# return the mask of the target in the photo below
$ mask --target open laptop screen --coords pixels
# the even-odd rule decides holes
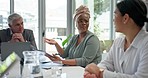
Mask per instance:
[[[14,52],[21,58],[23,58],[23,53],[21,52],[26,51],[31,51],[32,49],[31,44],[28,42],[13,42],[15,43],[9,42],[2,42],[1,45],[1,59],[3,60],[7,59],[5,58],[7,57],[13,52]]]

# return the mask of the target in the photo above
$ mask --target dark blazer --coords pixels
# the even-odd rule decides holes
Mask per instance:
[[[24,29],[24,31],[22,35],[23,35],[24,39],[26,42],[30,42],[31,44],[34,48],[34,49],[38,49],[37,48],[35,41],[34,35],[32,30],[26,29]],[[1,45],[2,42],[6,42],[10,41],[12,36],[10,28],[5,29],[1,30],[0,31],[0,47]]]

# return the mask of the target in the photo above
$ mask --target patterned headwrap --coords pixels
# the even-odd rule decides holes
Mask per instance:
[[[74,19],[75,21],[77,17],[78,18],[80,15],[84,14],[87,14],[90,19],[90,12],[88,7],[83,5],[82,5],[76,9],[74,17]]]

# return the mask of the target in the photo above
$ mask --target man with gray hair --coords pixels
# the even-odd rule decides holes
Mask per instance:
[[[1,43],[4,42],[30,42],[34,49],[37,49],[34,36],[33,33],[33,31],[28,29],[24,29],[23,19],[19,14],[15,13],[11,14],[8,18],[8,22],[9,28],[1,30],[0,31],[0,45],[1,47]]]

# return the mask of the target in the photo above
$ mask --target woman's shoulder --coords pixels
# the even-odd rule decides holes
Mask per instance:
[[[3,35],[8,34],[6,33],[10,34],[10,29],[8,28],[6,29],[4,29],[0,30],[0,34]]]
[[[95,41],[99,41],[99,38],[93,33],[89,31],[88,31],[85,37],[85,41],[91,41],[89,42]]]
[[[87,37],[90,36],[96,36],[97,37],[95,34],[90,31],[87,31],[87,35],[86,33]]]
[[[91,37],[94,38],[99,39],[93,32],[89,31],[87,33],[87,37]]]
[[[78,34],[74,35],[70,38],[70,41],[76,40],[76,39],[78,35]]]
[[[124,41],[125,37],[126,36],[122,35],[120,36],[116,38],[115,38],[113,43],[117,45],[121,45]]]

